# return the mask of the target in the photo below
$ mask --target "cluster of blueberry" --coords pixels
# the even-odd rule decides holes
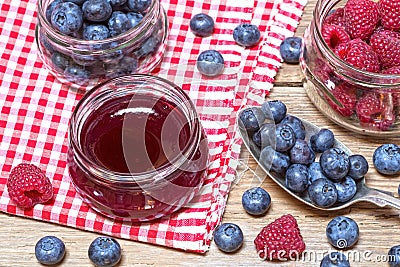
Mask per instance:
[[[196,65],[200,73],[206,76],[213,77],[220,75],[224,69],[224,59],[222,55],[219,51],[215,50],[206,50],[199,54]],[[256,45],[259,41],[261,37],[260,31],[256,25],[246,23],[242,23],[235,28],[233,32],[233,38],[236,43],[244,47],[250,47]],[[196,35],[202,37],[207,37],[211,35],[214,31],[214,22],[213,18],[208,15],[203,13],[199,13],[192,17],[189,25],[192,32]]]
[[[340,148],[334,147],[335,139],[334,134],[328,129],[322,129],[317,133],[310,136],[309,140],[305,140],[307,134],[303,122],[295,116],[287,114],[287,109],[284,103],[278,100],[264,102],[261,107],[253,107],[245,109],[240,113],[240,121],[251,137],[253,142],[259,147],[261,151],[259,160],[264,167],[268,169],[278,177],[285,179],[285,185],[289,190],[303,196],[308,190],[308,196],[311,202],[320,207],[329,207],[338,202],[342,203],[350,200],[357,192],[357,181],[361,181],[368,170],[368,161],[361,155],[348,155]],[[315,161],[319,153],[319,161]]]
[[[162,18],[158,18],[157,23],[147,22],[146,15],[151,12],[153,0],[55,0],[47,6],[45,14],[46,20],[53,30],[49,30],[45,27],[41,27],[39,33],[39,42],[44,62],[63,79],[79,85],[85,85],[93,78],[106,79],[137,72],[153,54],[157,52],[165,37],[165,23]],[[54,37],[51,31],[66,37],[70,36],[77,40],[78,45],[60,45],[60,40]],[[146,24],[148,28],[144,29],[132,36],[122,37],[125,32],[136,27],[139,28]]]
[[[121,248],[119,243],[114,238],[106,237],[101,236],[92,241],[89,247],[88,252],[88,256],[91,261],[97,266],[102,267],[111,267],[116,265],[120,261],[121,257]],[[60,263],[63,259],[66,251],[64,242],[60,239],[54,236],[45,236],[39,240],[36,244],[35,249],[35,255],[37,259],[41,264],[46,265],[55,265]]]

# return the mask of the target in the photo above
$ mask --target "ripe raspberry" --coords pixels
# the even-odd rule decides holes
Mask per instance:
[[[378,4],[378,7],[381,18],[381,24],[385,27],[383,28],[389,29],[395,31],[400,30],[400,1],[398,0],[380,0]]]
[[[327,95],[326,99],[330,106],[340,114],[345,117],[350,117],[354,113],[356,105],[357,99],[357,91],[355,87],[345,82],[337,85],[330,91],[334,97],[335,101],[328,96]]]
[[[382,70],[382,72],[380,73],[387,74],[396,74],[400,75],[400,66],[396,66],[386,69]]]
[[[395,116],[394,113],[394,107],[393,98],[391,94],[384,94],[368,93],[359,99],[356,106],[356,114],[360,121],[360,124],[381,130],[386,130],[393,124]]]
[[[44,172],[39,168],[34,165],[25,163],[21,163],[12,169],[12,170],[7,181],[8,192],[10,197],[16,204],[22,208],[30,208],[39,203],[44,203],[51,199],[53,195],[53,189],[50,180],[46,177]]]
[[[338,25],[339,26],[344,27],[344,8],[339,8],[335,10],[326,17],[324,21],[324,24]]]
[[[350,41],[350,37],[347,33],[343,27],[337,25],[325,24],[324,23],[322,30],[322,35],[325,41],[328,45],[332,49],[336,48],[339,44],[344,43]]]
[[[305,249],[305,244],[302,237],[295,218],[289,214],[281,217],[264,227],[254,240],[257,251],[260,257],[267,260],[275,260],[294,259],[299,256]]]
[[[371,0],[349,0],[344,7],[344,23],[346,31],[348,32],[352,39],[360,38],[364,40],[368,38],[373,32],[376,27],[379,20],[379,16],[377,3]]]
[[[368,44],[360,39],[354,39],[349,42],[340,44],[334,49],[335,54],[348,63],[362,70],[373,72],[380,72],[380,63],[378,55]]]
[[[381,62],[383,68],[390,68],[396,66],[400,66],[400,39],[396,38],[397,34],[395,33],[391,33],[388,31],[384,31],[373,34],[370,39],[370,44],[372,48],[378,55]]]

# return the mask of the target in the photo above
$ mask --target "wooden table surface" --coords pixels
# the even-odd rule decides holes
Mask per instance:
[[[204,255],[193,254],[157,246],[125,240],[119,240],[123,250],[123,258],[118,266],[175,266],[179,265],[190,266],[318,266],[323,254],[332,249],[328,243],[325,234],[325,228],[330,219],[339,215],[345,215],[357,220],[360,230],[360,238],[357,244],[349,253],[351,257],[351,266],[389,266],[386,262],[388,249],[392,246],[400,244],[400,211],[388,208],[378,208],[369,204],[358,204],[337,212],[326,212],[315,210],[297,201],[276,185],[261,172],[257,172],[260,177],[264,179],[261,186],[269,192],[272,198],[272,206],[264,217],[253,217],[245,213],[241,205],[241,195],[247,188],[260,185],[254,178],[251,172],[247,172],[233,185],[222,222],[232,222],[237,224],[243,229],[245,240],[243,246],[237,253],[229,254],[220,252],[213,242],[209,252]],[[40,266],[34,255],[34,247],[37,240],[46,235],[56,235],[65,242],[68,251],[61,266],[73,266],[77,267],[92,266],[87,256],[87,248],[97,234],[43,222],[8,215],[0,212],[0,266]],[[302,75],[298,65],[288,65],[284,64],[277,75],[275,85],[270,95],[270,99],[280,99],[286,103],[290,112],[323,127],[329,127],[335,135],[356,153],[363,154],[372,166],[372,156],[374,149],[384,142],[399,142],[400,138],[385,139],[371,138],[354,134],[334,124],[318,112],[308,98],[302,87]],[[294,215],[298,221],[303,237],[311,257],[302,261],[269,263],[259,259],[253,244],[253,240],[262,227],[286,213]],[[389,191],[397,192],[397,187],[400,182],[400,177],[388,178],[380,175],[371,167],[365,181],[369,186]],[[296,35],[301,37],[311,18],[315,0],[310,0],[306,7]],[[243,147],[241,156],[255,171],[257,166]]]

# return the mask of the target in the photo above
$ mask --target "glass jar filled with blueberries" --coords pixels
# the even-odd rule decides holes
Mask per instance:
[[[166,46],[166,39],[168,32],[168,23],[166,15],[159,0],[38,0],[38,23],[36,29],[36,38],[40,56],[46,67],[62,82],[74,87],[89,88],[102,81],[127,74],[138,73],[147,73],[154,69],[161,60]]]

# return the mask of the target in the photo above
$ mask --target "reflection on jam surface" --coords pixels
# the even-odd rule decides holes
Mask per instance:
[[[88,156],[91,160],[104,167],[115,172],[128,173],[141,173],[168,164],[168,159],[178,155],[188,142],[190,130],[185,117],[179,109],[174,109],[176,106],[172,103],[164,99],[155,99],[144,95],[134,96],[127,95],[127,96],[110,100],[99,107],[97,111],[89,115],[83,128],[81,134],[81,141],[83,145],[84,154]]]
[[[122,218],[127,218],[134,221],[150,220],[172,213],[189,201],[200,188],[205,178],[206,167],[208,160],[208,148],[204,133],[200,131],[200,144],[188,156],[188,160],[181,166],[168,175],[163,176],[162,180],[150,185],[143,181],[134,181],[135,175],[162,167],[172,166],[168,159],[178,157],[189,142],[192,132],[191,127],[201,127],[199,121],[189,122],[181,109],[172,103],[163,98],[155,100],[148,96],[140,95],[132,97],[128,95],[106,101],[94,112],[88,115],[82,127],[80,138],[81,149],[87,158],[97,165],[117,173],[133,174],[131,181],[110,181],[96,176],[80,165],[74,154],[73,147],[69,149],[68,156],[69,174],[77,190],[83,198],[87,202],[96,210],[108,216]]]

